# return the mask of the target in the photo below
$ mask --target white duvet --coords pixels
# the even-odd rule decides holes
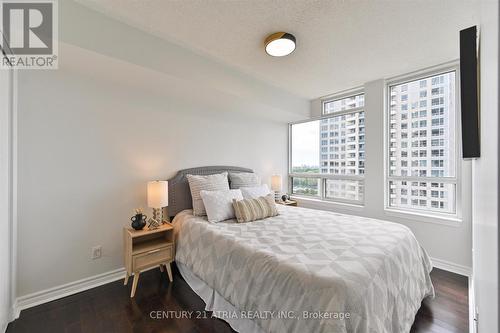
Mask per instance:
[[[431,267],[429,258],[408,228],[402,225],[373,219],[294,207],[278,206],[280,215],[263,220],[246,223],[237,223],[233,220],[217,223],[209,223],[205,218],[193,216],[190,210],[179,213],[173,221],[176,237],[176,261],[184,265],[237,309],[240,316],[249,316],[265,332],[315,332],[400,333],[409,331],[423,298],[435,295],[429,274]]]

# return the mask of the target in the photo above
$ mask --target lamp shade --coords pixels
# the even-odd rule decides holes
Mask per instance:
[[[281,175],[273,175],[271,178],[271,189],[278,192],[282,190],[282,179]]]
[[[147,201],[148,207],[155,208],[159,208],[163,207],[168,206],[168,181],[150,181],[147,185]]]

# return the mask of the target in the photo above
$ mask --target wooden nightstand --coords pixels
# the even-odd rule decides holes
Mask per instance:
[[[283,201],[279,200],[281,201],[276,201],[276,204],[279,204],[289,206],[298,206],[297,201],[291,200]]]
[[[127,285],[129,277],[133,274],[134,276],[131,293],[131,297],[134,297],[137,285],[139,279],[140,271],[159,265],[162,271],[165,264],[170,282],[173,281],[170,263],[175,259],[175,251],[173,231],[173,227],[168,223],[161,225],[158,229],[149,230],[146,226],[143,230],[135,230],[131,228],[124,228],[124,256],[126,275],[123,285]]]

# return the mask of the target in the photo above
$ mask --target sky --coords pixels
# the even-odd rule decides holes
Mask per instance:
[[[305,165],[312,166],[319,166],[319,139],[320,135],[319,132],[320,128],[319,124],[319,120],[316,121],[308,122],[292,125],[292,167]]]

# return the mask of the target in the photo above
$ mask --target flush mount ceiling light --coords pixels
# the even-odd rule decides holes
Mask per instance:
[[[276,32],[267,37],[265,41],[265,47],[266,53],[272,56],[279,57],[288,55],[294,51],[296,46],[296,39],[292,34],[284,32]]]

